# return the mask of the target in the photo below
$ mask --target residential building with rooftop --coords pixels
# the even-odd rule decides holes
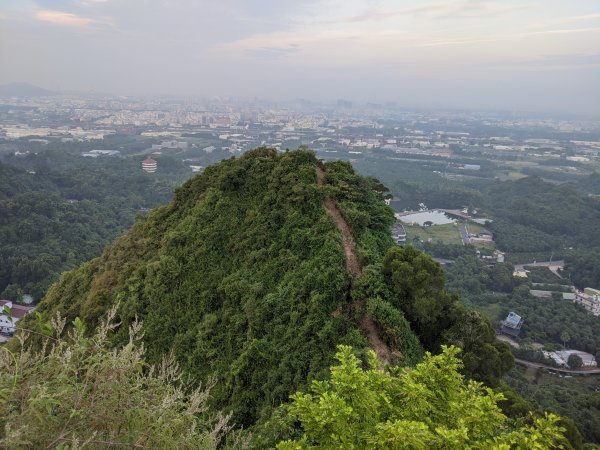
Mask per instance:
[[[600,316],[600,290],[591,288],[585,288],[584,291],[576,291],[575,296],[574,302],[579,304],[583,306],[587,311],[596,316]]]
[[[523,322],[524,322],[521,316],[513,312],[509,312],[507,318],[502,322],[501,331],[504,334],[508,335],[512,337],[518,337],[520,333]]]

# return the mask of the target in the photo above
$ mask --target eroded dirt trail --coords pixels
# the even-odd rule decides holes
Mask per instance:
[[[332,199],[327,197],[324,201],[324,205],[327,212],[334,222],[342,234],[343,247],[346,258],[346,266],[347,270],[351,275],[353,280],[360,276],[362,271],[357,255],[356,248],[356,244],[350,228]],[[321,168],[317,167],[317,184],[321,186],[324,185],[324,172]]]
[[[353,281],[361,275],[362,269],[357,254],[355,241],[351,229],[343,217],[340,211],[333,200],[328,197],[324,201],[324,206],[328,215],[332,218],[336,226],[341,231],[343,248],[346,258],[346,267],[351,276]],[[392,358],[392,354],[389,348],[380,338],[377,326],[371,318],[364,314],[359,323],[369,343],[375,352],[381,365],[390,364]],[[325,174],[322,168],[318,167],[316,169],[317,184],[320,186],[324,185]],[[364,300],[360,299],[353,299],[352,303],[359,307],[364,308]]]

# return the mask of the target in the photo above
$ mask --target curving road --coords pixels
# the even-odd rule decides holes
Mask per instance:
[[[515,362],[526,367],[533,368],[544,368],[553,371],[561,373],[581,375],[600,375],[600,368],[580,370],[574,370],[562,368],[557,368],[550,366],[521,359],[515,358]]]

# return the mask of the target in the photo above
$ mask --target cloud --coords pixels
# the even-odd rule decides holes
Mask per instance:
[[[396,18],[406,17],[410,17],[430,19],[465,19],[489,17],[496,17],[525,9],[529,9],[532,5],[506,5],[499,2],[459,0],[449,0],[442,2],[434,2],[414,7],[404,8],[400,9],[394,8],[383,8],[380,6],[376,6],[368,8],[361,13],[336,20],[326,21],[323,23],[352,23],[384,21]]]
[[[85,27],[97,23],[95,20],[70,13],[60,11],[46,10],[38,10],[34,16],[37,20],[63,26]]]
[[[560,22],[568,22],[585,20],[596,19],[600,18],[600,13],[590,13],[590,14],[574,16],[565,17],[561,19],[560,18]]]
[[[506,5],[499,2],[486,2],[464,1],[454,5],[448,5],[449,7],[445,11],[441,11],[435,16],[438,18],[450,19],[459,18],[474,18],[493,17],[495,18],[503,14],[507,14],[531,8],[532,5],[523,4],[519,5]]]
[[[242,51],[247,54],[259,56],[268,53],[291,54],[296,52],[301,45],[307,54],[313,53],[318,56],[324,57],[324,52],[331,51],[349,56],[352,61],[363,60],[373,61],[378,56],[388,60],[394,59],[402,49],[406,50],[422,48],[447,47],[451,46],[460,47],[467,47],[478,44],[488,44],[515,41],[528,41],[532,38],[556,35],[595,33],[600,32],[600,27],[588,27],[584,28],[556,28],[492,34],[476,36],[436,38],[430,35],[399,30],[324,30],[314,29],[309,32],[291,31],[258,34],[219,46],[223,50],[238,52]],[[327,61],[336,58],[332,54]],[[349,45],[350,40],[355,41]],[[348,49],[352,50],[349,54]]]
[[[300,50],[300,46],[296,44],[289,44],[288,46],[282,47],[272,47],[266,46],[255,48],[249,48],[245,51],[254,56],[271,59],[281,58],[282,57],[299,52]]]
[[[515,33],[511,33],[492,36],[479,38],[451,39],[446,39],[434,40],[421,43],[419,46],[424,47],[430,47],[456,45],[486,43],[506,41],[513,40],[542,35],[565,34],[581,33],[600,32],[600,27],[591,27],[589,28],[552,29]]]

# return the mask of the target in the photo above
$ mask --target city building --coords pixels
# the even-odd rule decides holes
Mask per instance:
[[[600,290],[591,288],[585,288],[583,292],[579,291],[576,292],[574,302],[580,304],[588,311],[592,314],[596,316],[600,315]]]
[[[157,170],[157,161],[151,158],[148,158],[141,162],[142,166],[142,170],[148,173],[155,173]]]

